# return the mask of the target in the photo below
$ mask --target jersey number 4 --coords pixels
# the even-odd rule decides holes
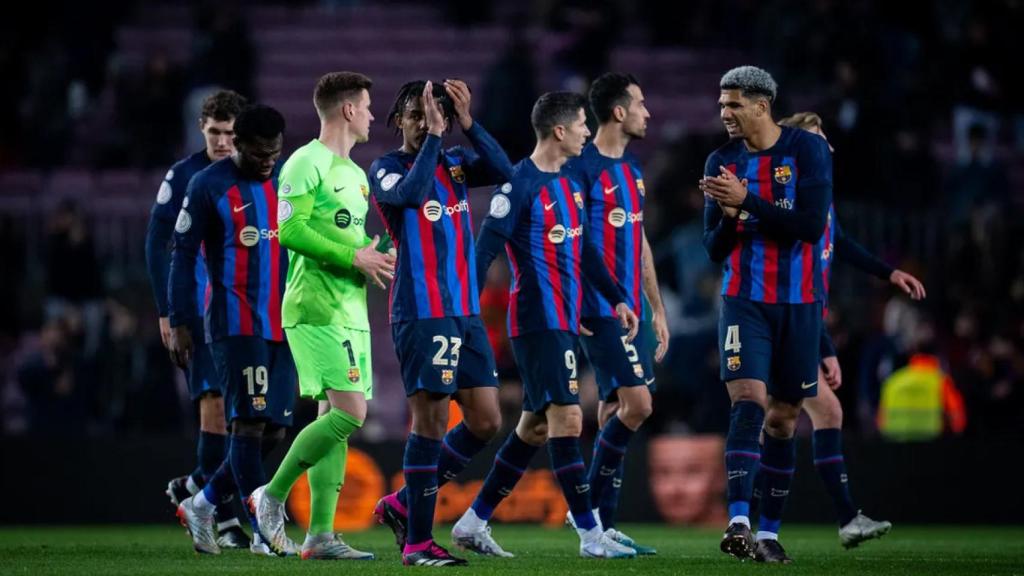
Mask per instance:
[[[725,341],[723,347],[725,351],[737,354],[741,351],[741,346],[739,332],[739,325],[729,325],[727,329]]]

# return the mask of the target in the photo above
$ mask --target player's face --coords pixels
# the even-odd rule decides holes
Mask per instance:
[[[226,121],[218,121],[212,118],[208,117],[200,120],[200,127],[205,139],[207,155],[214,161],[229,157],[234,151],[234,131],[233,129],[234,119]]]
[[[635,139],[642,139],[646,136],[647,122],[651,115],[646,107],[643,94],[639,86],[635,85],[630,85],[627,89],[631,99],[629,106],[626,109],[626,114],[623,124],[623,130],[625,134]]]
[[[721,459],[722,440],[717,438],[686,438],[669,436],[656,438],[649,443],[648,462],[648,476],[655,505],[659,512],[668,522],[678,524],[697,524],[707,522],[714,513],[715,507],[720,506],[721,494],[725,480]]]
[[[256,179],[263,180],[270,178],[274,167],[281,154],[283,145],[283,136],[279,135],[274,139],[256,138],[252,141],[240,140],[235,141],[238,152],[238,164],[243,173]]]
[[[722,90],[719,98],[720,116],[730,138],[740,138],[745,136],[747,130],[751,127],[757,112],[757,101],[744,97],[739,90]]]
[[[563,126],[564,130],[561,142],[563,150],[568,157],[575,157],[580,155],[587,139],[591,134],[586,124],[586,116],[584,110],[580,108],[575,119],[567,125]]]
[[[403,144],[406,149],[413,151],[418,151],[421,147],[427,133],[425,114],[422,101],[422,97],[417,96],[409,99],[404,108],[398,121],[399,126],[403,136]]]
[[[374,117],[370,111],[371,100],[368,91],[364,89],[355,101],[347,102],[341,105],[351,107],[351,117],[350,122],[352,130],[356,136],[356,142],[361,143],[366,143],[369,139],[370,126],[374,119]]]

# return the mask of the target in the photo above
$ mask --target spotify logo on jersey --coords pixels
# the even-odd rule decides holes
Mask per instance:
[[[616,227],[621,227],[625,224],[626,220],[626,213],[624,209],[619,207],[615,208],[609,213],[608,218],[609,223]]]
[[[565,241],[566,232],[565,227],[559,224],[557,224],[551,228],[548,233],[548,237],[549,241],[555,244],[560,244]]]
[[[364,225],[365,219],[357,216],[353,216],[348,209],[342,208],[335,213],[334,220],[337,227],[344,229],[353,224],[360,226]]]
[[[444,209],[440,202],[434,200],[430,200],[424,204],[423,209],[424,214],[427,220],[434,222],[439,220],[444,212]]]
[[[241,244],[246,247],[251,247],[256,245],[260,239],[260,233],[259,229],[253,226],[246,226],[240,231],[239,237]]]
[[[340,228],[347,228],[351,224],[352,218],[351,213],[346,209],[342,208],[335,213],[334,218],[335,224]]]

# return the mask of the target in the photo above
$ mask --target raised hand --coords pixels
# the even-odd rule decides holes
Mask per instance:
[[[446,92],[451,99],[458,119],[463,130],[468,130],[472,127],[473,121],[470,111],[471,97],[471,93],[467,85],[464,81],[456,79],[446,79],[444,85]]]
[[[423,90],[422,98],[428,133],[440,137],[445,128],[445,122],[444,115],[439,104],[433,96],[432,91],[432,81],[427,81]]]

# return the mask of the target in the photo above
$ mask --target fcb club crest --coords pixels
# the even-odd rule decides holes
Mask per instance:
[[[736,355],[727,358],[727,366],[728,370],[734,372],[740,369],[741,365],[740,356]]]
[[[578,394],[579,390],[579,385],[577,379],[570,379],[568,383],[568,388],[570,393],[574,395]]]
[[[257,411],[264,411],[267,406],[265,396],[254,396],[251,401],[253,409]]]
[[[360,379],[361,374],[360,373],[360,369],[357,367],[353,367],[348,370],[348,380],[352,383],[357,383]]]
[[[450,385],[454,380],[454,369],[441,369],[441,379],[444,385]]]
[[[644,378],[644,371],[642,365],[638,363],[635,363],[632,365],[634,374],[638,378]]]
[[[574,192],[573,195],[574,200],[577,206],[582,209],[584,206],[584,201],[581,193],[579,192]]]
[[[360,189],[362,196],[363,194],[364,199],[368,199],[369,192],[368,187],[364,184],[360,184]]]
[[[792,177],[792,171],[789,165],[785,165],[775,167],[774,172],[774,178],[776,182],[783,185],[787,184],[791,181]]]
[[[636,185],[639,192],[641,196],[645,196],[645,190],[644,183],[643,179],[637,179],[636,181]]]
[[[449,168],[450,175],[453,181],[457,183],[461,184],[465,182],[465,175],[463,169],[461,165],[456,165]]]

